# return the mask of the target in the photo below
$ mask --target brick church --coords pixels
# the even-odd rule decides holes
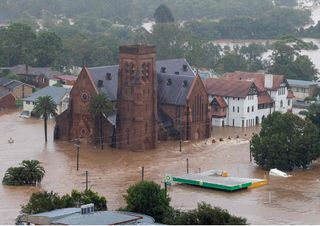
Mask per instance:
[[[56,124],[54,137],[58,140],[86,139],[90,143],[98,143],[99,132],[94,119],[89,110],[90,99],[99,93],[104,93],[116,106],[113,113],[104,117],[103,126],[104,141],[109,145],[121,149],[140,150],[156,148],[158,140],[174,139],[193,140],[209,138],[211,125],[209,117],[209,104],[206,90],[200,77],[194,73],[185,59],[156,60],[156,52],[153,46],[136,45],[120,46],[119,65],[96,67],[89,68],[83,67],[70,93],[69,108],[56,118]]]

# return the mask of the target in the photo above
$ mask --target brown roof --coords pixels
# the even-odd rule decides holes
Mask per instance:
[[[266,104],[273,103],[274,101],[270,96],[268,93],[264,92],[265,93],[260,93],[262,94],[258,96],[258,104]]]
[[[235,71],[237,72],[228,73],[224,74],[224,78],[236,80],[247,80],[254,81],[254,82],[257,87],[259,91],[264,91],[268,90],[264,87],[265,74],[256,72],[255,73],[251,72],[243,72]],[[280,88],[280,84],[284,82],[287,83],[285,77],[282,75],[273,75],[273,87],[270,89],[275,91],[278,90]]]
[[[219,96],[217,96],[214,98],[218,101],[217,102],[221,108],[226,108],[228,106],[223,97]]]
[[[209,78],[204,80],[204,84],[206,88],[207,93],[210,95],[217,96],[238,97],[244,98],[248,95],[250,88],[250,87],[255,84],[251,81],[243,81],[228,79],[221,79]]]

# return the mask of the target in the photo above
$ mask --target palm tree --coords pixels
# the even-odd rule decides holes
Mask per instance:
[[[104,144],[103,137],[103,117],[105,117],[111,113],[113,109],[113,105],[111,102],[104,93],[100,93],[92,98],[90,102],[90,106],[89,109],[95,118],[98,118],[99,122],[99,141],[101,149],[105,148],[104,147],[103,142]]]
[[[4,176],[2,183],[6,185],[23,185],[25,182],[25,180],[23,176],[24,167],[12,167],[8,168]]]
[[[23,168],[23,176],[25,179],[26,184],[33,184],[40,183],[44,176],[45,172],[44,168],[41,166],[39,161],[37,160],[25,160],[23,161],[22,161],[21,165]]]
[[[48,96],[42,96],[38,97],[35,103],[35,106],[33,111],[38,117],[43,116],[44,122],[45,140],[46,143],[47,141],[47,120],[50,115],[55,116],[57,115],[56,110],[57,112],[57,106],[51,97],[47,95]]]

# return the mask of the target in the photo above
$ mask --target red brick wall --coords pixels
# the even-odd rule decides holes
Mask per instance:
[[[0,99],[0,111],[3,110],[10,109],[14,109],[16,107],[15,102],[16,100],[14,96],[10,93],[8,95],[4,96],[1,98]]]

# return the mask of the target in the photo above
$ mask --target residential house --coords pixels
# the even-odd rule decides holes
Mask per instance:
[[[152,217],[142,214],[130,212],[116,211],[94,211],[94,204],[86,204],[88,205],[83,205],[79,208],[68,208],[58,209],[46,212],[35,214],[21,216],[19,219],[19,224],[36,225],[119,225],[137,225],[141,224],[146,225],[150,225],[155,224],[155,220]]]
[[[199,76],[195,75],[188,63],[185,59],[156,60],[155,48],[151,46],[134,45],[132,46],[120,46],[120,61],[118,65],[88,68],[84,67],[71,91],[69,109],[56,118],[55,139],[70,139],[83,138],[92,143],[97,142],[99,131],[94,119],[88,108],[91,98],[99,93],[105,93],[110,100],[116,105],[116,111],[109,115],[104,117],[103,131],[106,143],[115,147],[123,149],[139,150],[155,148],[159,139],[183,139],[190,140],[206,138],[210,136],[210,129],[208,113],[208,100],[205,88]]]
[[[292,101],[293,95],[289,88],[288,83],[284,76],[259,73],[241,72],[235,72],[231,73],[226,73],[222,78],[216,79],[206,79],[204,81],[211,105],[211,110],[212,124],[216,126],[225,126],[225,125],[237,127],[251,127],[263,122],[261,121],[274,111],[285,112],[292,111]]]
[[[256,119],[258,108],[258,91],[253,81],[237,81],[226,79],[215,79],[213,78],[204,80],[205,87],[209,96],[209,100],[211,105],[211,115],[212,125],[217,126],[249,127],[256,125]]]
[[[34,87],[34,86],[21,82],[21,81],[9,79],[5,77],[1,77],[3,78],[0,78],[0,91],[7,91],[12,93],[15,97],[15,98],[19,100],[30,96],[32,94]]]
[[[293,91],[294,99],[297,100],[301,100],[301,101],[308,97],[312,97],[315,95],[316,95],[317,88],[319,88],[318,83],[314,81],[295,80],[291,79],[287,79],[288,83],[290,86],[292,93]]]
[[[2,111],[10,109],[14,109],[16,106],[16,99],[12,93],[5,91],[0,91],[0,111]]]
[[[55,76],[55,75],[59,75],[62,73],[52,70],[51,68],[47,67],[33,67],[25,65],[18,65],[4,69],[9,70],[18,76],[21,80],[38,88],[42,88],[48,86],[49,84],[49,80]]]
[[[58,87],[48,86],[33,93],[30,97],[23,99],[23,111],[27,111],[30,116],[34,108],[35,103],[38,97],[43,96],[50,96],[53,100],[54,102],[57,106],[57,112],[55,112],[59,115],[60,114],[68,108],[69,100],[69,95],[70,89],[67,89],[62,87]]]

